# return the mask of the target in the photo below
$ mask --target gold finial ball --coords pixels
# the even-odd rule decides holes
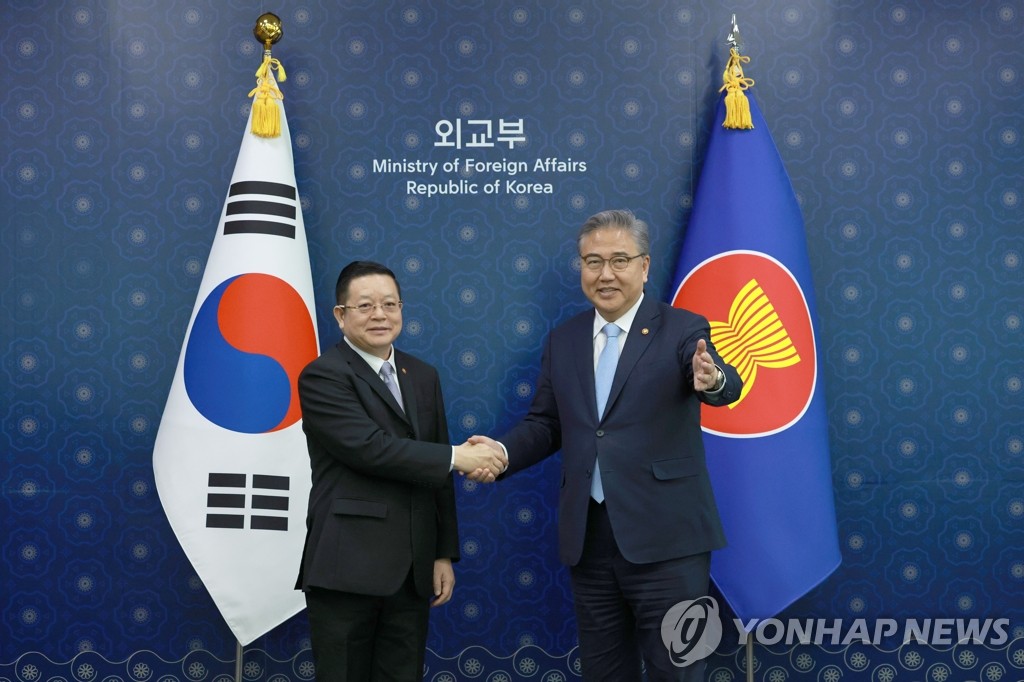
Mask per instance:
[[[276,43],[281,39],[283,32],[280,18],[274,14],[268,12],[259,17],[253,30],[254,35],[268,50],[270,45]]]

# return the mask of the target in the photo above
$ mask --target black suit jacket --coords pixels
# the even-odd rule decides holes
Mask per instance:
[[[526,418],[500,439],[509,452],[509,473],[523,469],[562,449],[562,468],[558,522],[561,562],[573,566],[579,561],[583,548],[593,469],[599,454],[606,508],[620,552],[631,563],[648,563],[687,556],[723,547],[725,540],[706,467],[700,422],[700,402],[722,405],[737,400],[743,383],[735,369],[724,362],[711,343],[710,326],[705,318],[644,296],[622,350],[603,418],[596,413],[593,341],[594,310],[584,312],[556,328],[547,340],[534,400]],[[716,398],[693,390],[692,358],[700,338],[705,339],[715,362],[726,373],[726,386]]]
[[[433,563],[437,558],[459,559],[459,548],[449,439],[439,378],[434,367],[396,349],[394,359],[405,408],[404,413],[378,375],[344,340],[309,364],[300,375],[298,389],[312,472],[305,546],[296,588],[316,587],[368,595],[391,595],[399,589],[412,568],[417,592],[426,597],[432,596]]]

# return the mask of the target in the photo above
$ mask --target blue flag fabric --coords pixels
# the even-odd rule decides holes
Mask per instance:
[[[711,323],[713,344],[725,360],[737,368],[745,384],[740,400],[728,407],[702,407],[702,423],[709,470],[729,546],[713,554],[711,577],[743,622],[773,617],[823,581],[841,563],[836,524],[813,287],[802,216],[787,174],[757,104],[750,98],[753,130],[725,129],[719,123],[725,119],[724,95],[718,106],[676,274],[673,304],[705,315]]]

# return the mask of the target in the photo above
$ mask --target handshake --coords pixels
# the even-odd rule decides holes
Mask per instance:
[[[474,481],[487,483],[494,482],[499,475],[507,468],[508,462],[504,449],[494,440],[485,436],[474,435],[461,445],[454,446],[454,470]]]

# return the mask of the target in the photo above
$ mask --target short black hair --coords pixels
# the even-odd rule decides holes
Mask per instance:
[[[590,217],[581,227],[577,237],[578,247],[586,236],[600,229],[618,227],[626,230],[634,239],[641,255],[650,255],[650,238],[647,224],[637,218],[631,211],[624,209],[613,209],[599,212]]]
[[[342,269],[337,280],[335,292],[336,296],[336,304],[343,305],[347,299],[349,286],[354,279],[365,276],[374,275],[385,275],[391,278],[395,283],[400,299],[401,293],[400,285],[393,271],[382,264],[371,261],[352,261]]]

